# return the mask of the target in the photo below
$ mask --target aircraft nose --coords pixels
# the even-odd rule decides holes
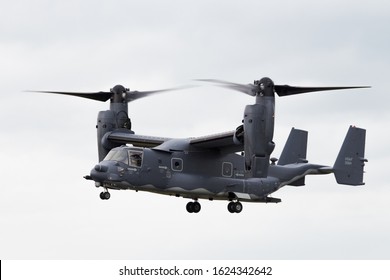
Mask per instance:
[[[98,164],[96,166],[95,164],[94,170],[98,172],[106,172],[108,171],[108,167],[104,165]]]
[[[107,172],[109,168],[108,167],[108,166],[102,164],[98,164],[91,170],[90,175],[90,177],[96,182],[102,182],[107,179],[108,175]]]
[[[102,183],[106,181],[120,181],[121,179],[119,175],[117,173],[115,166],[111,166],[110,164],[103,164],[102,163],[95,165],[95,166],[91,171],[90,176],[95,182],[99,182]]]

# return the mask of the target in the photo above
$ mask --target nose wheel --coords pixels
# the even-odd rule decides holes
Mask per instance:
[[[190,213],[197,213],[201,210],[201,206],[199,202],[195,201],[193,202],[188,202],[186,206],[186,210]]]
[[[240,213],[242,211],[243,207],[241,203],[239,201],[235,202],[233,202],[233,201],[229,203],[227,208],[230,213]]]
[[[110,193],[107,191],[102,192],[100,194],[100,198],[103,200],[108,200],[110,197]]]

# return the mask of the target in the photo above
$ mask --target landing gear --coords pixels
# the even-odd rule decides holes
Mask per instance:
[[[233,202],[233,201],[229,203],[227,208],[230,213],[240,213],[242,211],[243,207],[241,203],[239,201],[235,202]]]
[[[110,197],[110,193],[107,191],[102,192],[100,194],[100,198],[103,200],[108,200]]]
[[[186,210],[190,213],[197,213],[201,210],[201,206],[199,202],[195,201],[193,202],[188,202],[186,206]]]

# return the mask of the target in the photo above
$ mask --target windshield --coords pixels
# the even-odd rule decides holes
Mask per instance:
[[[104,160],[109,161],[115,161],[122,162],[128,165],[129,164],[128,159],[128,154],[127,150],[123,149],[113,149],[115,150],[111,150],[104,159]]]
[[[104,159],[106,161],[115,161],[124,163],[132,167],[136,167],[139,168],[142,166],[143,156],[143,151],[140,149],[132,149],[116,148],[112,150],[111,150]]]

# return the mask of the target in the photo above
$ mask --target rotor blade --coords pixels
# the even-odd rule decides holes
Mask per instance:
[[[255,85],[251,84],[241,84],[233,83],[221,80],[213,79],[196,79],[196,81],[209,82],[219,84],[219,86],[227,88],[233,90],[237,91],[242,92],[251,96],[255,96],[257,87]]]
[[[159,90],[147,91],[129,91],[125,93],[127,93],[127,97],[126,98],[127,102],[131,102],[135,100],[157,94],[164,92],[171,91],[181,90],[194,87],[196,86],[180,86],[182,87],[171,88]]]
[[[76,92],[69,92],[51,91],[27,91],[30,92],[34,92],[49,93],[67,95],[81,97],[104,102],[108,100],[109,100],[112,95],[112,93],[110,92],[101,92],[103,91],[97,92],[84,93]]]
[[[363,86],[343,87],[298,87],[286,85],[275,85],[275,89],[276,93],[280,96],[285,96],[298,94],[311,92],[324,91],[337,90],[348,89],[369,88],[371,87],[367,86]]]

